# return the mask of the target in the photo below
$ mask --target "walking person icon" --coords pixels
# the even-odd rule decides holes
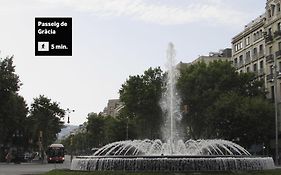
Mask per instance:
[[[38,42],[38,51],[49,51],[49,42]]]

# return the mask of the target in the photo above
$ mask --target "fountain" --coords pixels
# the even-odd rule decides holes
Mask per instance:
[[[166,83],[166,90],[163,94],[160,104],[166,119],[162,130],[165,143],[158,139],[154,140],[144,139],[146,140],[133,140],[121,141],[108,144],[98,150],[91,156],[82,156],[74,158],[71,165],[71,170],[88,171],[127,171],[131,172],[138,171],[161,172],[175,172],[198,171],[233,171],[256,170],[275,169],[272,157],[254,157],[245,149],[239,145],[229,141],[217,139],[209,140],[188,140],[184,142],[180,137],[179,126],[181,118],[180,105],[181,101],[175,87],[178,74],[175,64],[175,52],[173,44],[171,42],[168,47],[167,54],[168,64],[167,62],[168,76]]]

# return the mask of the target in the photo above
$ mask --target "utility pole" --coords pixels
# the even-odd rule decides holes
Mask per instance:
[[[274,67],[273,65],[274,73],[274,98],[275,114],[275,162],[276,166],[279,164],[278,159],[279,161],[279,157],[278,146],[279,148],[278,141],[278,129],[279,131],[278,124],[278,109],[277,92],[277,70],[276,57],[274,57]]]

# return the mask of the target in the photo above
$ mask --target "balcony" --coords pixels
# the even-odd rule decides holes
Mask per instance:
[[[280,79],[281,79],[281,71],[280,69],[277,73],[277,78]]]
[[[258,59],[259,58],[257,54],[253,54],[252,57],[253,62],[254,61]]]
[[[275,55],[271,54],[267,56],[266,57],[266,62],[268,62],[269,63],[274,61],[274,56]]]
[[[281,31],[279,30],[278,30],[274,32],[274,36],[276,39],[280,39],[281,37]]]
[[[245,64],[243,62],[239,62],[238,64],[238,68],[240,68]]]
[[[264,56],[264,52],[259,52],[258,57],[259,58],[265,57]]]
[[[280,50],[276,52],[275,51],[275,55],[277,59],[280,58],[281,58],[281,50]]]
[[[262,68],[258,70],[258,76],[263,76],[265,73],[264,69]]]
[[[257,78],[259,75],[259,74],[258,70],[254,70],[253,72]]]
[[[265,37],[265,42],[268,43],[273,41],[273,38],[271,34],[266,34]]]
[[[245,65],[246,65],[250,63],[251,63],[251,61],[250,57],[246,57],[245,61]]]
[[[272,82],[274,81],[274,78],[273,74],[269,74],[268,76],[267,74],[267,81]]]

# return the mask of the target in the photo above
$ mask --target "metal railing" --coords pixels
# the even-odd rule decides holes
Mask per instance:
[[[273,62],[274,60],[274,56],[275,55],[271,54],[267,56],[266,57],[266,62]]]

